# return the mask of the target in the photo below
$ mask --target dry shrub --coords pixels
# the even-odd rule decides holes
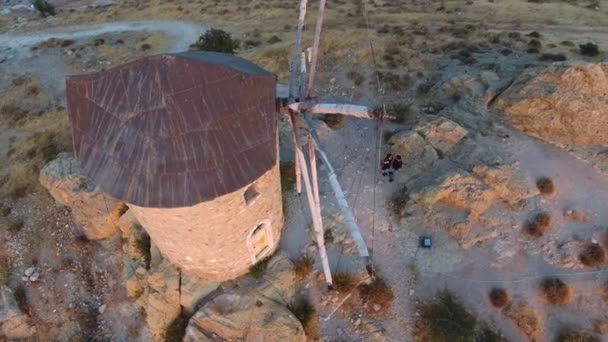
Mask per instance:
[[[524,228],[527,233],[531,236],[537,238],[542,237],[549,228],[551,223],[551,219],[549,214],[545,212],[541,212],[536,215],[533,220],[526,223]]]
[[[309,256],[305,255],[294,261],[293,269],[297,277],[301,279],[305,278],[312,272],[314,265],[314,259]]]
[[[506,290],[499,288],[495,288],[493,289],[492,289],[489,295],[490,300],[493,306],[497,308],[503,308],[509,303],[510,299],[509,295]]]
[[[334,130],[337,130],[345,127],[346,123],[346,117],[345,115],[337,114],[329,114],[327,115],[323,115],[321,120],[326,123],[326,125],[330,128]]]
[[[302,297],[287,305],[287,307],[300,322],[304,328],[306,332],[307,336],[312,336],[316,335],[315,329],[317,328],[316,311],[313,305],[310,300],[306,297]]]
[[[539,190],[542,194],[550,195],[554,193],[555,192],[555,188],[554,184],[550,178],[544,177],[537,180],[536,184]]]
[[[257,262],[257,263],[250,267],[250,275],[255,278],[257,279],[262,278],[265,273],[265,272],[272,257],[272,255],[271,255]]]
[[[583,250],[579,255],[579,260],[586,266],[591,267],[595,267],[599,266],[605,262],[606,258],[605,252],[603,248],[598,244],[590,243],[585,246]]]
[[[560,342],[600,342],[601,340],[594,334],[590,332],[582,330],[571,330],[563,332],[559,335],[557,340]]]
[[[350,273],[346,272],[337,272],[333,277],[333,287],[338,291],[345,292],[351,290],[355,283],[353,276]]]
[[[560,279],[558,278],[547,278],[542,281],[541,286],[542,295],[546,300],[549,304],[556,305],[563,305],[567,304],[571,301],[573,293],[571,288]]]
[[[393,217],[396,221],[400,221],[404,217],[406,216],[406,208],[407,204],[410,199],[407,188],[408,187],[404,186],[396,192],[389,198],[388,202],[388,206]]]
[[[542,331],[541,321],[538,315],[535,310],[531,307],[522,303],[515,305],[510,305],[506,310],[506,314],[519,328],[524,334],[534,340],[540,336]]]
[[[414,337],[415,341],[474,341],[477,318],[467,311],[461,302],[448,291],[444,289],[434,300],[417,305],[420,316],[416,322]]]
[[[392,303],[394,299],[394,295],[391,289],[382,278],[376,277],[368,284],[364,284],[359,287],[359,296],[367,302],[380,305],[384,307],[388,307]]]

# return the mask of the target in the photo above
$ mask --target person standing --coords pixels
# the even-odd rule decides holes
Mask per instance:
[[[387,176],[388,173],[390,168],[391,168],[393,161],[393,155],[390,153],[388,153],[386,157],[382,160],[381,165],[381,171],[383,176]]]
[[[393,182],[395,180],[397,171],[401,169],[403,165],[402,159],[400,155],[397,155],[392,162],[392,166],[391,164],[392,169],[389,172],[389,182]]]

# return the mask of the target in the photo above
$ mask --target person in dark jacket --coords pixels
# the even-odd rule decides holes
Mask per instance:
[[[401,169],[403,165],[402,159],[400,155],[397,155],[392,162],[392,166],[391,164],[392,169],[389,172],[389,182],[393,182],[395,180],[397,171]]]
[[[383,176],[387,176],[388,172],[388,171],[391,167],[393,162],[393,155],[390,153],[388,153],[386,157],[382,160],[381,165],[381,171]]]

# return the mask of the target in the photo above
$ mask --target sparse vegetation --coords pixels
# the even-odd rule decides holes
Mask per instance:
[[[360,73],[356,71],[351,71],[347,73],[347,77],[357,86],[360,86],[365,81],[365,77]]]
[[[415,328],[415,341],[473,341],[475,336],[475,329],[477,322],[476,318],[466,310],[462,303],[449,291],[445,290],[438,294],[434,300],[420,304],[417,308],[420,313],[420,318],[417,320]]]
[[[289,195],[295,192],[296,179],[295,170],[295,163],[291,161],[280,161],[280,176],[282,196],[283,211],[286,215],[289,205]]]
[[[55,8],[52,4],[47,1],[43,0],[33,0],[32,3],[35,9],[39,12],[42,17],[46,17],[48,15],[54,16],[56,13]]]
[[[211,28],[199,37],[198,41],[191,46],[193,48],[197,50],[218,52],[234,54],[239,48],[240,44],[239,40],[231,38],[231,34],[219,29]]]
[[[559,335],[557,342],[600,342],[600,340],[597,336],[590,332],[582,330],[571,330],[563,332]]]
[[[262,278],[265,273],[265,272],[272,257],[272,255],[271,255],[259,261],[254,265],[250,267],[250,275],[255,278],[258,279]]]
[[[553,182],[550,178],[544,177],[539,179],[538,179],[536,183],[537,187],[542,194],[549,195],[553,194],[555,191],[555,187]]]
[[[143,257],[146,269],[150,269],[151,255],[151,250],[150,252],[151,244],[150,236],[144,233],[139,239],[134,239],[133,246],[139,255]]]
[[[528,221],[525,225],[525,231],[531,236],[537,238],[542,237],[549,228],[551,223],[551,219],[549,214],[545,212],[541,212],[536,215],[532,221]]]
[[[590,243],[585,246],[583,250],[579,255],[579,259],[585,266],[592,267],[597,267],[601,265],[606,261],[606,257],[604,249],[598,244]]]
[[[508,317],[522,330],[522,332],[533,340],[536,340],[539,336],[541,332],[541,321],[538,315],[534,309],[530,306],[526,304],[522,303],[512,304],[507,307],[505,312]]]
[[[309,256],[305,255],[294,261],[294,265],[293,268],[295,273],[298,278],[303,279],[307,277],[313,270],[314,264],[315,262],[313,258]]]
[[[345,292],[350,290],[355,284],[354,280],[351,274],[346,272],[337,272],[333,277],[333,284],[334,288],[338,291]]]
[[[21,311],[27,314],[29,314],[29,305],[26,290],[24,286],[22,285],[18,285],[13,291],[14,296],[18,306]]]
[[[542,47],[542,43],[537,39],[531,39],[528,43],[528,45],[530,48],[539,49]]]
[[[345,127],[346,123],[346,117],[345,115],[337,114],[328,114],[322,116],[321,120],[326,123],[326,125],[330,128],[334,130],[337,130]]]
[[[183,340],[189,320],[187,317],[179,316],[168,326],[164,339],[165,342],[180,342]]]
[[[286,306],[302,324],[305,330],[311,326],[316,316],[316,311],[314,307],[308,298],[302,297],[291,303]]]
[[[362,299],[369,303],[378,304],[382,306],[382,307],[386,307],[390,305],[394,299],[394,295],[391,289],[382,278],[376,277],[368,284],[364,284],[359,287],[359,294]]]
[[[408,187],[404,186],[397,191],[389,198],[388,202],[388,206],[392,214],[393,218],[397,221],[406,216],[405,208],[410,198],[409,197],[407,188]]]
[[[541,61],[549,61],[553,62],[562,61],[566,61],[567,59],[565,55],[564,54],[544,53],[539,57],[540,62]]]
[[[579,45],[580,53],[584,56],[594,57],[598,55],[599,53],[599,49],[598,45],[589,42],[589,43]]]
[[[282,41],[277,35],[274,35],[270,37],[267,42],[270,44],[274,44],[278,43]]]
[[[509,295],[508,295],[507,291],[501,288],[496,288],[492,289],[489,295],[492,305],[497,308],[503,308],[509,303],[510,299]]]
[[[413,121],[416,117],[416,112],[412,108],[411,104],[400,102],[392,104],[389,108],[388,114],[396,117],[395,122],[400,123],[404,123]]]
[[[559,43],[563,46],[572,47],[576,46],[575,45],[572,41],[566,40]]]
[[[572,297],[572,289],[559,278],[547,278],[542,281],[541,286],[542,295],[546,300],[549,304],[556,305],[564,305],[569,303]]]

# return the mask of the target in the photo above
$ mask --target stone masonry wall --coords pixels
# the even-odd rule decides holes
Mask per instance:
[[[270,245],[272,252],[277,248],[283,227],[282,198],[278,160],[276,165],[253,183],[260,195],[250,206],[246,205],[244,193],[249,186],[207,202],[200,203],[192,207],[174,208],[145,208],[129,204],[130,209],[158,247],[162,255],[184,271],[212,280],[227,280],[245,274],[254,263],[252,252],[248,239],[253,230],[265,220],[270,220],[272,230]]]

